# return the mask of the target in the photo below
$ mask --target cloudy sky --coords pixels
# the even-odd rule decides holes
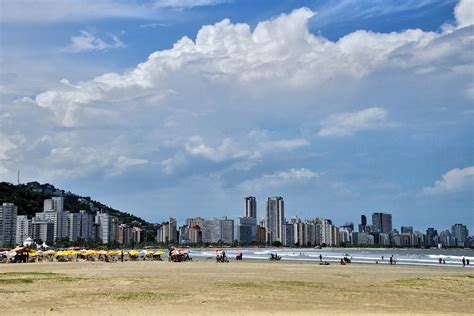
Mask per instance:
[[[266,197],[280,195],[286,199],[286,216],[331,218],[338,225],[350,220],[358,224],[360,214],[381,211],[393,213],[395,226],[412,224],[421,230],[431,225],[441,230],[461,221],[474,230],[474,8],[474,0],[366,0],[270,1],[240,0],[146,0],[136,1],[100,0],[69,1],[1,0],[0,75],[0,180],[16,182],[17,170],[21,170],[21,181],[45,181],[157,222],[174,215],[180,222],[189,216],[241,216],[244,196],[256,195],[259,215],[263,217]]]

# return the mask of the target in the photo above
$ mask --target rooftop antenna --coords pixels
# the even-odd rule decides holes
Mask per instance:
[[[17,177],[17,185],[21,184],[20,183],[20,170],[18,170]]]

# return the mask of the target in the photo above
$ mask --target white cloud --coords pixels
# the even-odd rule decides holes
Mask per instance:
[[[357,132],[365,130],[389,128],[394,126],[394,123],[389,122],[387,119],[387,113],[383,108],[373,107],[356,112],[344,113],[333,115],[323,123],[323,128],[318,133],[319,136],[329,136],[333,137],[348,136],[352,135]]]
[[[454,13],[458,27],[465,27],[474,24],[474,0],[460,0],[456,6],[454,12]]]
[[[319,178],[319,174],[310,170],[306,168],[290,168],[289,170],[281,171],[271,174],[265,174],[261,177],[247,180],[239,184],[239,188],[244,191],[251,192],[257,191],[261,191],[268,188],[275,188],[310,180],[310,179]]]
[[[283,93],[293,89],[309,90],[322,85],[334,78],[358,80],[376,71],[401,68],[405,71],[417,71],[441,64],[444,69],[449,69],[449,64],[456,64],[461,58],[463,63],[473,62],[469,52],[472,45],[468,40],[460,41],[451,32],[447,38],[442,33],[424,32],[418,29],[386,34],[358,31],[347,35],[336,42],[311,34],[306,24],[315,13],[305,7],[267,21],[258,23],[253,32],[248,24],[233,24],[227,19],[213,25],[203,26],[198,33],[195,40],[185,37],[174,44],[173,48],[152,53],[147,60],[131,70],[121,74],[110,73],[76,84],[74,88],[66,87],[50,90],[38,95],[36,100],[40,106],[50,109],[65,126],[79,126],[81,119],[89,121],[91,116],[86,113],[97,103],[115,104],[109,110],[121,112],[120,102],[131,99],[144,98],[158,108],[173,91],[173,95],[185,95],[196,89],[197,83],[220,84],[226,88],[241,89],[251,95],[262,94],[268,91]],[[85,42],[77,46],[85,49],[100,48],[114,45],[95,41],[85,34]],[[259,89],[254,89],[258,81]],[[457,41],[452,46],[450,41]]]
[[[470,166],[462,169],[455,168],[442,175],[442,179],[437,181],[430,187],[426,187],[423,189],[423,193],[430,194],[438,194],[463,191],[467,190],[472,191],[474,190],[474,166]]]
[[[310,144],[307,140],[298,138],[296,139],[269,140],[267,135],[264,133],[256,133],[253,130],[238,142],[231,138],[230,137],[224,138],[221,144],[215,148],[205,144],[203,138],[197,135],[191,137],[185,145],[185,150],[190,154],[194,156],[200,156],[215,162],[221,162],[225,160],[240,159],[259,159],[267,153],[281,151],[287,151],[307,146]]]
[[[116,48],[122,48],[126,45],[115,35],[110,35],[112,41],[107,42],[97,37],[94,33],[82,30],[81,29],[80,35],[72,37],[69,46],[65,50],[66,52],[77,53]],[[62,80],[67,80],[66,78]]]

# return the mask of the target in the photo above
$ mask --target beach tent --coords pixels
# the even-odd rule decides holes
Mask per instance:
[[[162,251],[159,251],[161,250],[154,252],[154,255],[162,255],[166,252]]]

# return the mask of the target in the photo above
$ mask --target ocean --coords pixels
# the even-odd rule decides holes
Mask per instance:
[[[462,267],[462,258],[469,259],[470,263],[469,268],[474,267],[474,249],[415,249],[371,248],[325,248],[321,249],[309,248],[224,248],[228,257],[232,260],[239,252],[243,252],[243,259],[268,260],[272,253],[276,253],[284,261],[311,261],[320,262],[320,254],[323,261],[334,263],[338,263],[345,256],[351,258],[352,263],[381,264],[389,264],[389,260],[392,254],[396,261],[396,264],[407,265],[412,265]],[[197,258],[212,258],[216,256],[215,249],[205,248],[200,249],[191,249],[191,256]],[[441,257],[445,262],[443,265],[438,262]]]

